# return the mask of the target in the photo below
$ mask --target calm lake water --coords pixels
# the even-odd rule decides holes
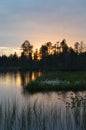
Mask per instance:
[[[77,92],[75,93],[71,91],[72,92],[57,92],[39,93],[31,94],[27,92],[26,93],[25,87],[27,83],[31,80],[36,80],[34,79],[38,76],[40,76],[43,74],[40,72],[0,72],[0,130],[86,130],[86,91],[82,92]]]

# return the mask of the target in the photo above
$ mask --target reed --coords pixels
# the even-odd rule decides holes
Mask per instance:
[[[35,100],[32,105],[30,103],[24,106],[23,105],[20,111],[17,102],[13,102],[12,104],[8,101],[4,103],[6,104],[1,103],[0,106],[0,130],[70,130],[77,130],[77,125],[80,129],[85,130],[86,128],[86,121],[85,123],[86,115],[86,109],[85,111],[84,107],[86,104],[84,104],[85,100],[81,100],[76,97],[73,99],[71,99],[71,102],[69,107],[66,107],[66,103],[63,109],[63,107],[61,108],[57,106],[57,104],[48,103],[47,106],[44,101],[42,102],[38,102],[38,100]],[[82,104],[79,104],[84,106],[82,107],[78,107],[78,103],[76,102],[80,102]],[[74,106],[71,110],[72,104]],[[82,114],[79,113],[82,111]],[[75,107],[74,105],[75,103]],[[64,112],[63,110],[64,108]]]

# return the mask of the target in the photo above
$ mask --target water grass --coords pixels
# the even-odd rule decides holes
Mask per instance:
[[[0,130],[70,130],[77,130],[77,128],[80,130],[85,130],[86,128],[86,111],[85,107],[86,103],[84,99],[84,97],[82,101],[78,99],[80,98],[75,97],[74,99],[71,99],[70,106],[68,107],[66,107],[66,104],[62,104],[63,106],[64,107],[59,106],[58,108],[58,104],[52,103],[47,103],[47,105],[44,101],[42,102],[38,102],[38,100],[34,100],[34,101],[31,105],[30,101],[27,105],[23,106],[22,106],[21,110],[19,110],[19,106],[17,102],[13,102],[12,104],[8,101],[4,103],[6,104],[1,103],[0,106]],[[78,106],[77,102],[78,103],[79,101],[80,105]],[[74,107],[72,108],[71,109],[72,104]],[[75,103],[75,106],[74,105]]]
[[[26,88],[29,92],[33,92],[42,91],[40,92],[45,91],[75,91],[86,90],[86,73],[84,72],[54,72],[52,73],[48,73],[43,75],[43,76],[36,78],[36,80],[35,81],[31,81],[26,87]]]

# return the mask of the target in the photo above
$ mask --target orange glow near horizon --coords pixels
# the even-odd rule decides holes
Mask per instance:
[[[49,35],[43,36],[45,35],[41,36],[40,34],[39,38],[40,36],[40,40],[38,40],[35,38],[34,37],[34,41],[29,39],[30,38],[26,39],[24,39],[30,41],[31,45],[33,45],[34,49],[33,47],[33,50],[38,49],[40,49],[41,45],[46,44],[44,43],[50,42],[54,44],[59,41],[60,43],[65,37],[67,45],[70,47],[70,46],[73,47],[74,47],[74,44],[77,40],[79,42],[83,41],[84,43],[86,42],[81,39],[80,41],[80,38],[76,37],[68,36],[65,34],[63,38],[61,36],[48,34]],[[21,49],[20,51],[20,47],[24,41],[23,41],[19,44],[17,44],[17,46],[19,45],[19,47],[4,47],[0,47],[0,55],[5,55],[5,53],[8,57],[10,54],[14,54],[16,52],[18,55],[19,57],[22,51]]]
[[[0,53],[5,54],[7,54],[11,51],[12,54],[15,50],[18,54],[17,46],[19,48],[24,41],[27,40],[34,46],[34,49],[38,48],[39,49],[41,45],[42,45],[50,41],[51,42],[54,44],[59,41],[59,42],[63,40],[65,38],[67,42],[68,46],[73,46],[75,42],[79,42],[83,41],[85,44],[86,42],[86,0],[60,0],[21,0],[17,1],[17,0],[14,1],[10,0],[5,2],[4,0],[2,1],[0,1],[0,14],[1,18],[0,23],[0,46],[4,46],[2,47],[8,46],[17,47],[14,49],[12,49],[7,52],[8,51],[3,50],[3,53],[1,51]],[[78,7],[77,5],[78,3]]]

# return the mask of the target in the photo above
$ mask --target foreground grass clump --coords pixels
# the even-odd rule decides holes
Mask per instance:
[[[71,90],[73,91],[86,90],[86,73],[84,72],[51,72],[53,73],[49,73],[42,75],[44,76],[39,77],[34,81],[32,81],[28,84],[26,88],[30,91],[32,92],[39,91],[66,91]]]

